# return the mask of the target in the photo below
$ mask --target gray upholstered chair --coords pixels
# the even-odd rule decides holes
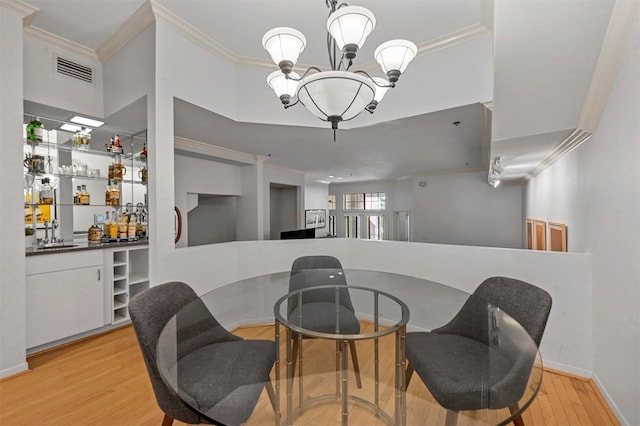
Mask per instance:
[[[163,426],[171,425],[174,419],[191,424],[206,423],[231,425],[240,424],[248,419],[253,411],[265,385],[271,401],[275,408],[275,396],[269,375],[275,360],[275,343],[268,340],[244,340],[223,328],[188,284],[177,282],[171,282],[150,288],[132,298],[129,305],[129,311],[158,405],[164,413]],[[188,390],[181,397],[189,399],[189,405],[166,385],[158,369],[156,347],[162,331],[174,315],[176,331],[174,352],[176,378],[181,389]],[[198,412],[206,413],[206,417]]]
[[[302,293],[302,306],[298,306],[298,297],[293,297],[288,300],[287,309],[287,316],[291,322],[296,323],[301,308],[304,312],[304,327],[318,332],[334,333],[338,328],[342,334],[360,334],[360,324],[355,314],[349,293],[346,288],[347,284],[343,269],[339,260],[335,257],[323,255],[301,256],[292,263],[289,291],[290,292],[310,287],[328,285],[344,285],[345,289],[339,291],[338,324],[336,318],[335,289],[321,289],[309,291]],[[351,340],[349,344],[358,388],[362,387],[355,343]],[[298,336],[294,332],[293,339],[293,371],[295,372],[298,349]]]
[[[519,410],[518,402],[523,395],[549,315],[552,303],[551,296],[544,290],[520,280],[503,277],[493,277],[485,280],[468,299],[461,309],[449,323],[430,332],[409,332],[406,339],[407,375],[407,386],[413,372],[417,373],[438,403],[447,410],[446,424],[456,424],[458,411],[468,410],[509,408],[513,414]],[[520,339],[515,350],[513,342],[507,342],[509,330],[502,330],[502,343],[493,322],[500,309],[517,322],[526,330],[533,340]],[[514,420],[515,425],[523,425],[522,419],[519,414]]]

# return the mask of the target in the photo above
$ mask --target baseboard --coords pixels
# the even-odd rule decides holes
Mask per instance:
[[[28,363],[26,361],[12,367],[6,369],[0,370],[0,379],[4,380],[19,375],[23,374],[29,371]]]
[[[552,370],[556,370],[560,372],[568,373],[572,375],[587,379],[592,378],[593,374],[592,371],[580,368],[549,360],[545,360],[543,356],[543,366]]]
[[[621,425],[629,426],[629,423],[624,416],[617,406],[615,402],[609,394],[603,384],[599,379],[595,373],[592,377],[593,382],[609,407]]]

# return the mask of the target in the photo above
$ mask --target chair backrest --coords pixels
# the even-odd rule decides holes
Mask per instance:
[[[453,319],[447,324],[433,331],[442,333],[459,334],[481,341],[486,341],[488,334],[487,303],[498,307],[519,323],[528,333],[539,347],[546,326],[552,303],[552,299],[548,292],[536,286],[516,279],[504,277],[492,277],[487,279],[476,289]]]
[[[290,292],[310,287],[328,285],[347,285],[346,278],[340,261],[336,257],[325,255],[300,256],[292,263],[289,287]],[[327,302],[335,302],[335,290],[331,289],[323,289],[321,290],[307,291],[302,294],[302,303]],[[353,312],[354,310],[348,290],[339,290],[340,304]],[[292,313],[298,305],[298,297],[293,297],[288,301],[287,308],[288,314]]]
[[[241,339],[227,331],[218,323],[190,286],[181,282],[170,282],[149,288],[133,297],[129,304],[129,312],[151,382],[158,405],[164,413],[173,418],[188,423],[199,423],[203,421],[198,414],[184,403],[164,382],[158,370],[156,347],[162,331],[168,322],[186,306],[191,305],[176,318],[177,359],[194,350],[214,342]]]

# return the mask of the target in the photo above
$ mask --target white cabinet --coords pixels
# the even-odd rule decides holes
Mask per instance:
[[[27,348],[31,348],[104,326],[104,275],[101,252],[86,252],[36,256],[27,257],[26,296],[26,330]]]

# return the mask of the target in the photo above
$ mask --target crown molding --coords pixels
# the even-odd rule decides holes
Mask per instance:
[[[24,27],[24,34],[29,37],[41,41],[58,49],[73,55],[81,56],[95,61],[99,60],[98,56],[94,50],[49,32],[33,26]]]
[[[640,15],[640,2],[634,1],[617,0],[614,5],[605,37],[603,41],[599,56],[585,99],[577,127],[594,133],[606,104],[608,97],[617,75],[617,71],[623,59],[626,48],[631,38],[634,26]]]
[[[209,37],[205,34],[154,1],[149,0],[156,20],[161,22],[168,26],[179,34],[183,36],[208,51],[222,57],[228,61],[234,64],[239,60],[238,56],[228,49]]]
[[[121,24],[115,32],[96,49],[97,56],[103,63],[110,59],[112,56],[155,21],[154,15],[151,2],[144,2],[126,21]]]
[[[301,170],[287,167],[270,163],[268,162],[269,161],[265,162],[264,167],[267,168],[281,171],[306,176],[306,172]],[[318,182],[320,182],[319,179]],[[314,179],[309,179],[312,180]]]
[[[564,156],[569,153],[591,137],[592,133],[581,129],[576,129],[566,138],[533,169],[529,172],[527,176],[523,178],[525,182],[533,178]]]
[[[450,33],[449,33],[437,38],[424,42],[417,46],[418,48],[416,58],[434,53],[440,50],[446,49],[472,40],[490,33],[490,32],[486,26],[482,24],[475,24]],[[357,68],[368,72],[373,71],[379,68],[377,61],[371,61]]]
[[[253,165],[265,161],[268,157],[240,152],[230,149],[212,145],[210,144],[181,137],[175,135],[174,140],[174,149],[177,149],[216,158],[242,163],[242,164]]]
[[[485,25],[479,24],[475,24],[447,34],[422,44],[418,46],[418,50],[417,57],[433,53],[437,51],[455,46],[472,40],[490,33],[489,29]]]
[[[39,12],[39,8],[26,3],[20,0],[0,0],[0,7],[5,8],[14,12],[18,14],[23,17],[23,26],[26,27],[30,25],[35,17],[35,13]]]

